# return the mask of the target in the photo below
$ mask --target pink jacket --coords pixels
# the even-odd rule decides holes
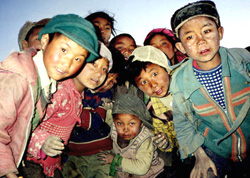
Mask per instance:
[[[81,111],[82,113],[82,105],[83,93],[79,93],[72,79],[69,79],[58,83],[56,94],[55,92],[51,100],[52,103],[48,105],[44,119],[32,134],[31,140],[29,144],[28,150],[29,156],[28,154],[27,160],[31,160],[41,165],[44,169],[44,173],[49,177],[53,177],[56,168],[61,169],[60,157],[50,157],[48,156],[45,158],[40,154],[41,148],[44,143],[49,136],[54,135],[58,136],[63,140],[65,145],[67,145],[71,132],[76,123],[81,123],[80,116]]]
[[[9,55],[5,60],[0,63],[0,159],[1,157],[0,166],[0,177],[8,173],[13,172],[17,172],[17,168],[21,161],[24,152],[26,148],[27,141],[30,135],[31,129],[31,122],[35,111],[35,103],[37,99],[38,83],[38,77],[37,73],[35,69],[35,65],[32,58],[36,53],[35,49],[31,48],[31,49],[22,53],[15,52]],[[40,116],[43,114],[40,102],[36,106],[37,106]]]

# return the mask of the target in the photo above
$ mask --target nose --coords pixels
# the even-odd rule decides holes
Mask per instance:
[[[95,75],[96,77],[100,77],[102,74],[102,68],[100,67],[98,68],[96,68]]]
[[[128,49],[124,49],[122,52],[123,56],[126,58],[128,58],[130,56],[132,52]]]
[[[202,34],[198,34],[200,35],[197,35],[197,40],[199,45],[200,45],[205,43],[205,39],[203,35]]]
[[[66,58],[62,58],[61,61],[61,65],[65,67],[66,68],[70,68],[71,65],[74,59],[73,57],[70,57]]]
[[[124,132],[127,132],[128,130],[128,126],[126,124],[123,129]]]
[[[155,80],[151,80],[150,84],[152,88],[155,88],[158,84]]]

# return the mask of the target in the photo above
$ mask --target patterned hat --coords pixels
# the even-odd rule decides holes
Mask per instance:
[[[40,31],[39,36],[39,40],[41,40],[43,34],[47,34],[59,32],[75,42],[79,45],[86,49],[90,54],[88,58],[87,57],[86,62],[90,62],[95,60],[99,56],[98,51],[98,42],[94,26],[88,21],[85,19],[77,15],[73,14],[60,14],[62,15],[57,15],[52,18],[51,19],[44,28]]]

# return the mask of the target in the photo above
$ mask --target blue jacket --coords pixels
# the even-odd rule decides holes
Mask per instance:
[[[193,71],[193,59],[190,59],[179,68],[173,75],[170,90],[173,94],[174,99],[173,106],[174,124],[178,142],[180,147],[181,158],[184,159],[197,150],[200,146],[204,145],[217,154],[225,158],[230,158],[235,161],[246,157],[246,152],[249,151],[250,141],[250,134],[249,130],[250,124],[250,115],[249,106],[244,117],[241,110],[244,104],[249,105],[250,87],[250,79],[249,75],[250,67],[250,53],[244,49],[228,49],[221,47],[219,51],[221,57],[222,69],[222,79],[224,90],[225,101],[226,107],[226,111],[218,104],[214,100],[196,78]],[[240,126],[231,134],[223,139],[218,145],[218,139],[220,139],[229,132],[233,125],[233,124],[240,115],[245,118]]]

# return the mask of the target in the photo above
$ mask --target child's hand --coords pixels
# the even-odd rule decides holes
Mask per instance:
[[[214,163],[213,162],[207,155],[203,149],[202,147],[199,147],[194,154],[196,158],[196,159],[194,167],[191,172],[190,177],[191,178],[201,178],[199,177],[207,178],[208,176],[208,169],[211,168],[213,172],[214,175],[217,176],[217,170]]]
[[[9,173],[4,176],[7,178],[17,178],[17,175],[14,173]]]
[[[153,142],[154,141],[158,148],[165,150],[166,150],[168,149],[170,145],[168,144],[170,144],[168,139],[166,135],[167,134],[161,133],[156,134],[153,138]]]
[[[61,154],[63,149],[64,149],[64,144],[62,143],[62,139],[57,136],[53,136],[55,135],[48,137],[42,146],[42,151],[47,155],[51,157]]]
[[[103,151],[102,150],[98,156],[102,158],[97,159],[104,162],[100,165],[108,164],[111,164],[113,160],[114,156],[114,154],[112,153],[108,153]]]
[[[109,110],[107,109],[112,109],[113,107],[114,100],[113,102],[111,99],[107,98],[102,98],[101,100],[103,101],[102,106],[105,108],[103,109]]]

